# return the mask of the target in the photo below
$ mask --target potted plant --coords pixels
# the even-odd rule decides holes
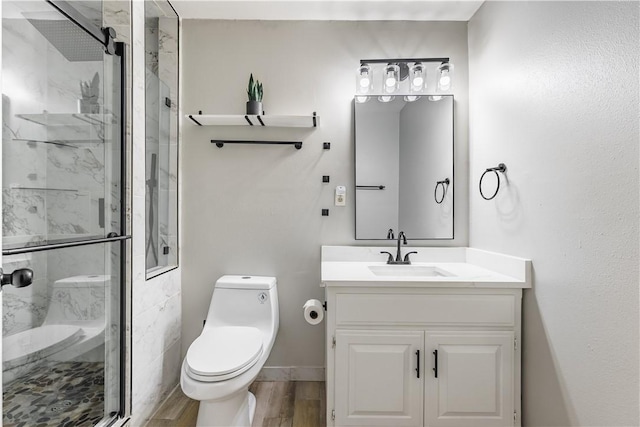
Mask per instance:
[[[247,92],[248,96],[248,101],[246,104],[246,114],[251,115],[258,115],[262,114],[263,85],[257,80],[254,81],[252,73],[249,80]]]
[[[96,72],[92,80],[87,82],[81,81],[80,84],[82,98],[78,100],[78,113],[96,114],[100,113],[99,96],[99,90],[100,78],[98,73]]]

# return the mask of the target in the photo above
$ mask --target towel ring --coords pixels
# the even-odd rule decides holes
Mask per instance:
[[[479,191],[484,200],[491,200],[495,198],[500,188],[500,177],[498,173],[499,172],[504,174],[506,172],[507,168],[504,163],[500,163],[497,167],[489,168],[486,169],[481,176],[479,183]],[[495,173],[497,180],[497,187],[495,191],[491,197],[487,197],[483,194],[482,187],[482,182],[485,175],[490,172]]]
[[[444,200],[447,190],[449,186],[450,182],[449,178],[445,178],[445,179],[441,181],[437,181],[434,191],[434,197],[435,201],[437,204],[441,204]],[[442,185],[442,196],[440,200],[438,200],[437,195],[438,186]],[[446,183],[446,188],[445,186]]]

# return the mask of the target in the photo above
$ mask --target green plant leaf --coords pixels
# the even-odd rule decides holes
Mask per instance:
[[[254,88],[255,90],[255,85],[252,73],[251,73],[249,81],[248,86],[247,92],[249,101],[254,100],[253,96]]]

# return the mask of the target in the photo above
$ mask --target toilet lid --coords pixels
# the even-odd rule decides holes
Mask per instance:
[[[237,326],[222,326],[207,329],[192,343],[187,352],[186,361],[190,371],[199,376],[225,376],[251,366],[255,363],[262,352],[262,340],[260,332],[257,328]]]

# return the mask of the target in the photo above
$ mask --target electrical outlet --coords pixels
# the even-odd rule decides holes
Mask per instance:
[[[346,187],[344,186],[337,186],[335,190],[335,206],[345,206],[346,204]]]

